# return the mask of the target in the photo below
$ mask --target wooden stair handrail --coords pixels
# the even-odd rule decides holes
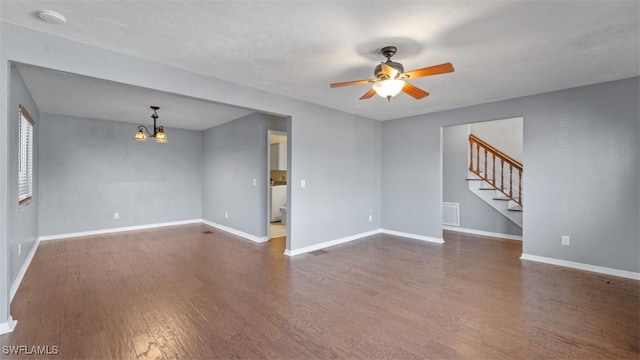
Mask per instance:
[[[492,153],[503,159],[521,171],[523,168],[523,164],[519,161],[511,157],[505,153],[489,144],[483,140],[477,137],[470,133],[469,138],[469,143],[475,142],[481,144],[483,148],[487,149]]]
[[[509,198],[511,200],[522,206],[522,178],[523,166],[521,162],[515,159],[483,140],[469,133],[470,159],[469,170]],[[505,162],[508,166],[509,170],[509,181],[508,194],[504,189],[504,168]],[[513,193],[513,172],[514,168],[518,173],[518,193],[516,198]],[[487,167],[489,166],[487,157],[489,152],[492,154],[492,164],[493,168],[492,173],[493,179],[487,177],[488,172]],[[496,184],[496,159],[500,159],[500,188]],[[480,153],[480,148],[484,149],[484,172],[480,171],[481,162]],[[474,142],[476,145],[476,169],[473,168],[473,148]]]

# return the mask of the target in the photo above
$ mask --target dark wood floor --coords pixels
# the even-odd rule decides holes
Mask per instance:
[[[43,358],[73,359],[152,358],[203,359],[215,358],[276,359],[346,358],[383,359],[420,358],[450,359],[467,358],[479,359],[639,358],[639,282],[519,260],[521,245],[516,242],[475,237],[446,232],[444,246],[385,235],[375,236],[293,258],[283,256],[284,238],[264,244],[255,244],[198,224],[150,230],[41,243],[12,304],[12,314],[19,322],[14,332],[0,337],[0,345],[57,346],[60,354]]]

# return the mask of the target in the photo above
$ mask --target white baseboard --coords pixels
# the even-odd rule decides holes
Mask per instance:
[[[290,250],[289,249],[285,250],[284,255],[289,256],[294,256],[318,250],[337,245],[356,240],[362,238],[380,233],[380,229],[376,229],[371,231],[358,234],[341,238],[328,241],[316,244],[301,248]]]
[[[443,238],[438,238],[420,235],[402,232],[392,230],[384,229],[380,229],[380,232],[385,234],[414,239],[429,242],[441,244],[445,243],[444,242]]]
[[[522,241],[522,236],[506,234],[492,232],[470,229],[444,225],[442,229],[446,230],[465,233],[483,236],[493,237],[512,240]]]
[[[261,243],[269,241],[269,237],[267,236],[260,237],[240,231],[223,225],[221,225],[204,219],[200,221],[204,224],[218,229],[244,238],[252,241],[257,243]]]
[[[383,229],[378,229],[370,231],[324,242],[297,249],[289,250],[290,249],[285,250],[284,255],[289,256],[294,256],[314,251],[341,244],[362,238],[382,233],[402,237],[408,238],[440,244],[444,243],[444,239],[435,238],[426,236]]]
[[[11,303],[26,272],[31,262],[40,243],[40,237],[35,242],[25,260],[16,277],[12,283],[10,289],[10,303]]]
[[[6,322],[0,323],[0,335],[12,332],[15,328],[17,322],[18,321],[14,320],[10,315]]]
[[[520,258],[521,259],[566,267],[609,275],[632,279],[636,280],[640,280],[640,273],[593,265],[558,259],[532,255],[523,253]]]
[[[104,229],[89,231],[72,233],[51,235],[41,236],[38,239],[42,241],[54,240],[58,239],[80,237],[113,233],[156,228],[190,224],[199,223],[204,221],[201,219],[192,219],[190,220],[176,221],[170,222],[151,224],[124,227]]]

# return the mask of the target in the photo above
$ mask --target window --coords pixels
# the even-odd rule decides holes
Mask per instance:
[[[33,146],[34,122],[24,107],[20,104],[19,109],[19,143],[18,166],[18,177],[19,197],[18,195],[19,204],[25,204],[31,200],[33,195]]]

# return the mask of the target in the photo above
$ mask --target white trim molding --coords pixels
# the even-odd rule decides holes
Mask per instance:
[[[294,256],[322,249],[352,241],[366,237],[378,234],[381,232],[379,228],[371,231],[358,234],[341,238],[328,241],[316,244],[301,248],[291,250],[287,249],[285,250],[284,255],[289,256]]]
[[[285,250],[284,255],[289,256],[294,256],[314,251],[341,244],[381,233],[428,242],[440,244],[444,243],[443,239],[408,233],[385,229],[377,229],[374,230],[354,235],[328,241],[297,249],[289,250],[290,249]]]
[[[443,229],[445,230],[470,234],[483,236],[494,237],[504,239],[522,241],[522,236],[506,234],[491,232],[472,229],[463,228],[452,226],[443,225]]]
[[[17,322],[18,321],[14,320],[10,315],[6,322],[0,323],[0,335],[12,332],[15,328]]]
[[[552,258],[533,255],[522,253],[520,259],[565,267],[599,273],[631,279],[636,280],[640,280],[640,273],[593,265],[570,261]]]
[[[267,236],[260,237],[240,231],[223,225],[221,225],[204,219],[200,221],[204,224],[217,229],[230,233],[234,235],[239,236],[257,243],[261,243],[269,241],[269,237]]]
[[[421,235],[390,230],[386,229],[380,229],[380,232],[385,234],[402,237],[418,240],[434,243],[442,244],[444,243],[444,239],[442,238],[438,238]]]
[[[10,289],[10,303],[11,303],[16,293],[31,262],[40,243],[40,237],[35,242],[25,260],[16,277],[12,283]]]
[[[68,238],[80,237],[105,234],[122,232],[140,230],[150,229],[154,228],[175,226],[199,223],[204,221],[201,219],[193,219],[189,220],[177,221],[153,224],[139,225],[126,227],[112,228],[81,232],[62,234],[41,236],[37,239],[44,241]]]

